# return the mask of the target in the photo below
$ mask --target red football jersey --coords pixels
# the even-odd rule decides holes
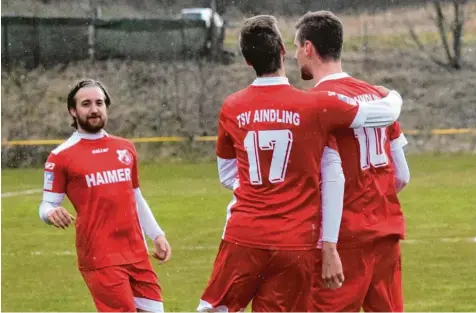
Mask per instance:
[[[393,167],[390,150],[390,142],[394,140],[405,140],[398,123],[398,121],[388,127],[374,128],[341,129],[334,132],[334,136],[329,138],[329,146],[339,152],[345,177],[344,207],[339,237],[339,246],[350,246],[388,235],[396,235],[404,239],[405,227],[404,217],[396,192]],[[316,91],[330,91],[343,94],[359,101],[368,101],[382,98],[380,94],[372,85],[346,75],[339,75],[338,78],[326,79],[311,90]]]
[[[259,78],[254,84],[230,96],[225,100],[220,112],[216,150],[217,156],[223,159],[236,159],[238,168],[238,182],[235,186],[233,199],[229,205],[223,240],[252,247],[270,249],[295,250],[316,248],[320,233],[320,163],[324,147],[330,131],[343,127],[350,127],[360,107],[351,99],[327,92],[318,95],[296,89],[288,84],[286,78]]]
[[[45,166],[44,195],[43,199],[52,202],[60,202],[65,193],[76,210],[76,244],[79,269],[93,269],[107,266],[134,263],[149,258],[139,221],[135,198],[134,189],[139,187],[138,173],[136,152],[134,146],[130,141],[105,134],[102,138],[91,139],[91,136],[80,134],[76,132],[64,143],[52,151]]]

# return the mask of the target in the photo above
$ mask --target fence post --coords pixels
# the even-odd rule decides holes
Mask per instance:
[[[185,29],[185,24],[183,19],[180,23],[181,27],[180,28],[182,39],[182,60],[186,60],[186,46]]]
[[[211,34],[211,58],[214,62],[218,60],[218,52],[217,35],[218,37],[217,24],[216,26],[214,17],[216,13],[216,0],[211,0],[211,1],[210,5],[212,10],[212,14],[210,26]]]
[[[40,60],[41,56],[40,31],[40,22],[41,18],[37,17],[34,18],[35,39],[35,48],[33,53],[34,57],[33,63],[35,68],[39,66],[40,64],[41,58]]]
[[[97,4],[91,11],[90,21],[88,27],[88,55],[90,60],[94,60],[95,58],[95,30],[96,32],[95,26],[98,19],[101,18],[101,7]]]
[[[6,64],[7,71],[9,71],[10,67],[10,59],[9,54],[10,56],[9,49],[8,29],[8,19],[4,19],[6,20],[4,25],[2,25],[3,31],[3,39],[5,49],[2,57],[4,61]]]

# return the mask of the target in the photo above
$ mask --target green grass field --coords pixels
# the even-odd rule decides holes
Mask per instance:
[[[476,235],[476,156],[454,155],[450,156],[413,156],[409,158],[412,176],[410,185],[400,195],[407,216],[408,242],[403,243],[405,310],[410,311],[476,311],[476,283],[476,243],[473,239]],[[176,164],[142,165],[141,170],[141,189],[165,231],[173,248],[173,258],[168,264],[156,267],[163,290],[164,303],[166,311],[194,311],[209,276],[225,220],[225,208],[231,196],[230,192],[221,187],[218,182],[215,163],[203,164]],[[2,198],[2,311],[95,311],[94,305],[77,269],[74,248],[74,232],[73,228],[63,231],[43,224],[39,219],[37,209],[42,193],[35,194]],[[2,193],[41,188],[43,175],[41,169],[2,170]]]

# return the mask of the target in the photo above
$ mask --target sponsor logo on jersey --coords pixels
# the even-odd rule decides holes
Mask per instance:
[[[55,163],[50,162],[46,162],[45,165],[45,169],[48,170],[53,170],[55,166]]]
[[[96,149],[92,150],[92,154],[97,154],[104,153],[108,152],[109,148],[98,148],[100,149]]]
[[[93,187],[106,184],[110,184],[122,182],[131,181],[131,170],[128,168],[120,168],[120,169],[98,172],[85,175],[86,182],[88,187]]]
[[[122,163],[126,165],[130,165],[132,162],[132,156],[128,150],[116,150],[116,151],[118,155],[118,160]]]
[[[45,171],[44,174],[44,190],[53,190],[54,173],[52,172]]]

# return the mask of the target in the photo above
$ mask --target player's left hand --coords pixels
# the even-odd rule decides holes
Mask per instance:
[[[322,279],[324,283],[324,287],[333,289],[340,288],[344,281],[344,277],[342,265],[335,243],[325,242],[324,241],[322,249]]]
[[[171,252],[172,254],[171,248],[165,236],[166,235],[160,235],[155,238],[154,243],[154,248],[155,252],[153,253],[153,257],[159,260],[159,264],[162,264],[168,262],[171,257]]]

